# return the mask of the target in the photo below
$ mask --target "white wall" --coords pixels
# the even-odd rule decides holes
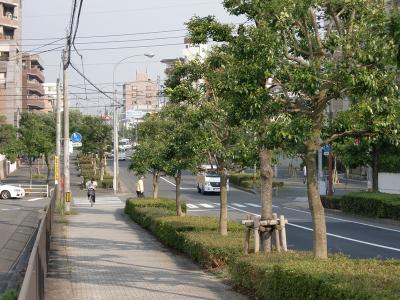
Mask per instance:
[[[379,173],[378,175],[379,191],[384,193],[399,194],[400,194],[400,173]]]

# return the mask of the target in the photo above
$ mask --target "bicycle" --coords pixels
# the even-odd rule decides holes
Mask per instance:
[[[95,202],[95,190],[93,189],[88,189],[88,196],[91,208],[92,206],[93,208],[93,206]]]

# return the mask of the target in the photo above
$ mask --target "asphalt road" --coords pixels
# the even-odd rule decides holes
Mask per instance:
[[[340,253],[356,258],[377,258],[384,259],[393,258],[400,259],[400,223],[355,217],[333,211],[327,210],[326,217],[329,252]],[[299,250],[312,250],[312,223],[308,205],[305,185],[299,180],[285,180],[285,185],[273,199],[274,209],[279,215],[283,214],[289,221],[287,230],[288,248]],[[196,192],[195,177],[190,174],[184,174],[182,182],[182,198],[188,203],[188,210],[189,214],[219,216],[219,194],[203,195]],[[247,214],[260,214],[260,196],[231,187],[228,196],[230,218],[238,221],[244,219]],[[127,193],[134,193],[136,179],[133,173],[127,171],[128,161],[120,161],[120,178]],[[173,179],[169,178],[161,178],[159,196],[174,198],[175,194]],[[354,182],[348,185],[338,185],[336,189],[337,193],[344,193],[348,191],[365,189],[365,182]],[[150,174],[145,179],[145,194],[148,196],[152,194],[152,178]]]

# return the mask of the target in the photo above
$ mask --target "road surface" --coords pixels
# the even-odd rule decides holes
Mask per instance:
[[[378,258],[382,259],[395,258],[400,259],[400,224],[396,222],[386,222],[379,220],[355,217],[332,211],[327,209],[326,217],[329,251],[335,253],[342,253],[355,258]],[[312,250],[313,243],[312,236],[312,223],[307,201],[306,186],[299,180],[285,181],[285,185],[273,199],[274,209],[279,215],[283,214],[289,221],[287,232],[288,245],[289,249],[304,250]],[[219,195],[202,195],[197,192],[194,176],[186,172],[182,180],[182,199],[188,203],[188,213],[198,215],[219,216]],[[229,217],[238,221],[244,219],[247,214],[260,214],[260,196],[231,187],[228,195],[229,209]],[[129,161],[120,161],[120,179],[128,193],[134,194],[136,178],[133,173],[128,171]],[[161,178],[159,196],[175,198],[175,191],[173,178]],[[364,189],[365,183],[354,183],[347,186],[340,186],[336,188],[338,193],[343,193],[347,191]],[[145,179],[145,196],[150,196],[152,192],[152,177],[148,175]]]

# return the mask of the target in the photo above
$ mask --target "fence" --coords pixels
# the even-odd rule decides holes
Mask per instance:
[[[50,242],[54,210],[56,197],[56,193],[53,193],[51,200],[44,216],[40,223],[36,238],[29,260],[28,265],[18,299],[21,300],[43,300],[45,296],[45,279],[47,271],[47,266],[49,258]]]
[[[48,197],[49,195],[49,185],[43,185],[31,184],[21,185],[20,183],[19,187],[24,189],[26,195],[42,195]]]

